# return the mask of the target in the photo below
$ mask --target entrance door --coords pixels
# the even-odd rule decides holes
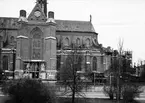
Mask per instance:
[[[39,63],[40,64],[39,62],[33,62],[35,63],[30,63],[30,72],[32,76],[32,78],[39,78],[39,73],[40,67]]]
[[[31,62],[33,61],[26,61],[28,62],[24,62],[24,73],[31,78],[45,78],[45,62],[40,61],[39,63],[39,61],[35,62],[37,61]]]
[[[24,73],[25,75],[30,77],[31,78],[39,78],[40,67],[40,63],[38,62],[25,62],[24,65]]]

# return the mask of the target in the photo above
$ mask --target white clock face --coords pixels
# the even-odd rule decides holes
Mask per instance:
[[[37,17],[40,17],[41,16],[41,12],[39,11],[35,11],[34,15]]]

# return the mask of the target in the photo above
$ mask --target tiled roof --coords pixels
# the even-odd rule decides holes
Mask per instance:
[[[87,21],[78,21],[64,20],[56,20],[57,26],[57,30],[62,31],[73,31],[88,32],[95,32],[95,31],[91,22]]]
[[[13,29],[17,29],[19,25],[18,26],[17,20],[18,22],[18,18],[12,18],[4,17],[0,17],[0,28],[4,28]]]
[[[57,31],[71,31],[86,32],[95,32],[95,31],[91,22],[89,21],[78,21],[64,20],[55,20],[57,25]],[[4,28],[2,27],[12,29],[17,29],[19,26],[17,22],[18,20],[18,18],[12,18],[0,17],[0,28]]]

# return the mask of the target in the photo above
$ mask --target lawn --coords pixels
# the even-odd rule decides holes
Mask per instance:
[[[116,103],[116,100],[111,100],[104,98],[77,98],[75,102],[76,103]],[[71,98],[60,98],[58,99],[59,103],[71,103]],[[133,102],[131,103],[145,103],[145,100],[138,100]],[[123,103],[123,101],[120,101],[120,103]]]
[[[116,103],[116,100],[112,100],[114,101],[104,98],[76,98],[75,103]],[[71,98],[66,98],[60,97],[62,98],[58,98],[58,103],[71,103]],[[4,103],[5,100],[9,98],[6,96],[0,96],[0,103]],[[145,103],[145,100],[137,100],[137,102],[131,102],[134,103]],[[123,103],[123,101],[120,101],[120,103]]]
[[[0,103],[6,103],[4,102],[10,98],[7,96],[0,96]]]

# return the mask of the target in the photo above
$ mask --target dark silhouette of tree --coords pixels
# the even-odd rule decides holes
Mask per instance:
[[[119,60],[117,56],[118,56],[118,52],[119,51],[115,50],[111,53],[108,54],[111,55],[111,64],[108,70],[106,71],[108,75],[107,81],[104,87],[104,92],[109,95],[110,99],[114,99],[114,96],[117,95],[117,80],[118,72],[119,64]]]
[[[49,86],[49,84],[45,84],[41,82],[43,81],[38,80],[34,80],[27,78],[22,78],[24,79],[11,80],[4,83],[6,84],[3,84],[2,88],[2,92],[5,94],[9,95],[11,98],[10,102],[11,101],[13,103],[55,103],[56,98],[54,92],[52,91],[52,87]]]
[[[130,57],[129,59],[127,53],[129,53],[129,51],[124,52],[123,49],[123,43],[120,43],[119,45],[119,49],[112,52],[112,54],[110,54],[112,58],[111,57],[111,61],[112,61],[110,66],[108,70],[107,71],[109,75],[107,80],[108,80],[105,86],[104,87],[104,92],[110,96],[110,99],[113,99],[115,95],[118,103],[119,103],[119,101],[122,95],[124,102],[128,103],[126,102],[130,101],[133,101],[134,98],[139,95],[140,92],[139,89],[141,87],[135,84],[132,84],[131,79],[131,77],[134,72],[133,68],[131,66]],[[130,98],[128,98],[126,100],[126,96]],[[131,89],[127,89],[130,87],[131,87]]]
[[[83,56],[81,50],[81,48],[79,47],[74,47],[72,51],[68,53],[67,52],[67,56],[64,63],[63,64],[59,72],[60,80],[62,85],[64,85],[70,89],[70,91],[68,90],[63,93],[64,95],[70,93],[71,93],[72,97],[72,103],[76,102],[75,101],[75,97],[76,95],[83,96],[82,91],[80,91],[84,88],[85,84],[83,80],[81,80],[80,75],[79,77],[78,71],[81,71],[81,65],[83,57],[81,56]]]
[[[137,68],[142,68],[141,74],[139,78],[141,79],[138,81],[145,82],[145,64],[144,64],[139,67]]]

